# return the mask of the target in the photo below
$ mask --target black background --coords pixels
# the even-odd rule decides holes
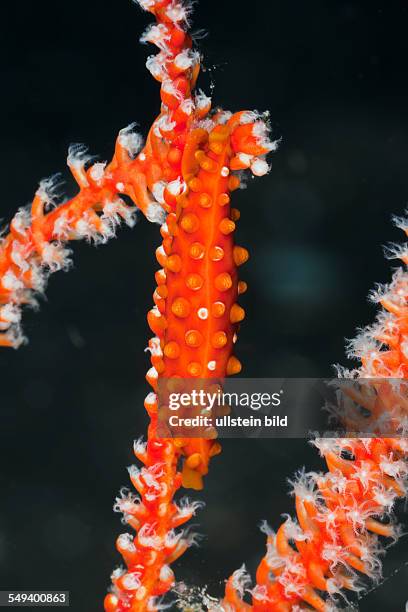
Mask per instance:
[[[405,1],[253,1],[203,0],[195,8],[194,28],[205,28],[210,35],[199,42],[208,68],[201,81],[205,90],[214,82],[214,102],[234,111],[245,108],[270,109],[274,135],[283,139],[270,176],[249,182],[248,190],[237,193],[235,202],[243,212],[237,239],[251,250],[252,258],[243,272],[250,289],[243,302],[249,314],[241,332],[238,353],[248,376],[331,376],[333,362],[345,363],[344,338],[353,336],[355,327],[371,321],[375,311],[365,298],[374,283],[388,280],[390,266],[383,258],[381,244],[402,238],[389,221],[392,213],[401,214],[408,200],[407,35],[408,12]],[[25,312],[25,331],[31,343],[17,351],[0,352],[1,410],[0,588],[5,589],[70,589],[74,612],[100,611],[111,569],[121,562],[114,548],[114,537],[124,529],[111,508],[115,493],[128,482],[125,466],[133,462],[130,442],[147,428],[142,401],[148,389],[143,377],[149,362],[143,351],[149,333],[145,319],[153,291],[154,251],[159,242],[158,228],[141,219],[133,231],[122,229],[117,239],[98,249],[82,244],[74,245],[75,270],[53,277],[39,313]],[[6,223],[18,206],[29,203],[39,179],[64,169],[66,147],[72,142],[87,142],[92,152],[108,160],[118,130],[135,119],[145,134],[158,109],[158,87],[143,66],[150,49],[138,45],[138,37],[151,18],[128,0],[102,1],[30,2],[23,0],[1,4],[1,184],[0,215]],[[224,579],[245,560],[252,571],[264,550],[264,538],[257,526],[264,517],[276,528],[281,512],[293,512],[293,501],[288,498],[286,478],[302,465],[321,470],[318,454],[303,441],[258,441],[228,441],[221,457],[215,459],[202,496],[208,505],[199,518],[205,538],[200,549],[190,550],[179,563],[178,576],[195,585],[208,585],[209,593],[220,594]],[[402,611],[408,598],[405,537],[388,554],[384,573],[390,579],[359,602],[360,610]],[[73,193],[72,181],[67,183],[66,193]]]

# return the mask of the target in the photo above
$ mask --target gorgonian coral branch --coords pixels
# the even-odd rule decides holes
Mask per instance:
[[[230,194],[240,186],[242,170],[250,169],[255,176],[262,176],[270,170],[264,156],[277,147],[269,138],[265,119],[256,112],[243,111],[235,114],[211,107],[211,99],[200,91],[194,91],[200,68],[200,54],[192,48],[192,40],[187,30],[191,5],[171,0],[139,0],[140,5],[155,16],[156,23],[148,27],[140,40],[158,46],[159,54],[148,58],[146,67],[160,83],[161,111],[151,128],[144,146],[132,126],[120,132],[112,161],[108,165],[92,162],[82,146],[71,147],[68,163],[80,192],[68,202],[55,207],[55,181],[41,182],[30,211],[20,211],[10,224],[10,232],[0,242],[0,346],[18,346],[22,340],[20,329],[21,305],[35,301],[35,294],[42,291],[49,272],[68,267],[68,241],[81,238],[103,242],[114,234],[115,227],[121,219],[133,224],[134,209],[121,200],[123,194],[151,220],[160,223],[163,242],[155,253],[162,268],[156,273],[155,305],[148,315],[148,322],[155,335],[149,342],[152,366],[146,377],[154,391],[146,397],[145,406],[151,420],[146,444],[136,443],[135,454],[144,467],[130,467],[130,478],[139,495],[124,492],[114,506],[123,513],[125,522],[136,531],[136,536],[124,534],[117,539],[117,547],[126,564],[126,569],[117,570],[112,574],[113,590],[105,599],[105,609],[111,612],[129,610],[155,610],[161,608],[158,599],[175,583],[170,565],[195,541],[189,530],[174,531],[191,518],[198,506],[195,502],[174,502],[174,496],[180,485],[200,490],[211,457],[220,452],[219,443],[205,439],[160,439],[158,435],[158,413],[157,384],[160,377],[191,378],[225,377],[240,372],[241,364],[232,353],[238,327],[245,314],[236,297],[246,290],[246,284],[238,279],[237,268],[248,259],[247,249],[234,245],[234,230],[240,213],[230,205]],[[181,472],[178,465],[183,456],[184,462]]]
[[[266,524],[263,528],[267,535],[267,551],[258,568],[255,589],[249,589],[250,579],[242,568],[228,580],[224,604],[234,609],[285,612],[300,610],[305,603],[315,610],[326,612],[341,608],[341,599],[346,600],[347,589],[358,593],[365,589],[362,577],[366,576],[375,581],[381,577],[381,557],[385,549],[382,539],[391,543],[397,540],[401,532],[393,517],[393,508],[397,498],[406,496],[408,483],[407,397],[408,359],[407,343],[408,333],[408,273],[397,268],[390,285],[378,287],[370,297],[382,307],[374,324],[362,330],[349,346],[350,356],[360,361],[360,367],[350,372],[339,367],[339,376],[361,380],[361,390],[351,390],[346,418],[356,429],[363,422],[360,407],[378,424],[387,422],[396,438],[381,437],[324,439],[316,439],[312,442],[319,450],[328,467],[328,473],[300,472],[291,484],[296,503],[297,522],[289,517],[275,534]],[[388,256],[400,258],[407,265],[406,246],[388,248]],[[407,219],[396,219],[397,225],[408,233]],[[246,604],[243,597],[245,590],[252,592],[252,605]]]
[[[156,251],[157,260],[162,267],[156,274],[157,287],[153,296],[155,305],[148,315],[148,322],[155,335],[149,342],[152,366],[146,376],[154,391],[146,397],[145,406],[151,419],[146,450],[138,455],[145,465],[141,473],[132,468],[131,479],[139,493],[134,512],[126,513],[125,519],[137,532],[136,537],[120,536],[117,545],[128,567],[113,573],[113,591],[105,599],[105,609],[110,611],[159,609],[157,598],[174,585],[174,578],[169,566],[195,539],[187,530],[174,533],[174,528],[192,516],[197,506],[186,504],[182,512],[172,499],[179,485],[201,490],[203,475],[207,474],[210,458],[221,451],[219,444],[212,439],[158,439],[158,405],[157,386],[160,378],[195,378],[222,377],[239,372],[242,366],[232,352],[238,326],[245,314],[236,297],[245,291],[246,284],[238,281],[237,268],[249,258],[246,249],[234,245],[233,235],[240,212],[231,208],[230,193],[240,186],[239,172],[250,167],[254,175],[264,175],[269,168],[264,156],[277,145],[269,141],[267,126],[257,112],[232,113],[219,110],[211,111],[211,100],[201,92],[194,95],[193,91],[199,68],[199,55],[190,48],[191,40],[174,21],[176,15],[186,21],[188,9],[179,3],[147,1],[140,4],[156,16],[158,24],[150,27],[141,40],[153,42],[161,49],[158,56],[148,58],[147,66],[161,83],[162,110],[156,124],[157,130],[150,133],[152,146],[171,167],[174,173],[169,183],[158,178],[152,190],[169,214],[161,228],[163,243]],[[185,52],[175,54],[173,39],[188,41]],[[181,474],[177,468],[182,457],[184,461]]]

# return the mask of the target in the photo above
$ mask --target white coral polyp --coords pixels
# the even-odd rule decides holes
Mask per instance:
[[[143,137],[139,133],[135,131],[136,123],[132,123],[126,127],[121,129],[118,137],[118,141],[121,146],[126,149],[131,159],[135,158],[141,149],[143,145]]]

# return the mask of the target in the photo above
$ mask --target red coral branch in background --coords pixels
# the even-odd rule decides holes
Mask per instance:
[[[381,303],[382,308],[374,324],[362,330],[350,344],[350,357],[360,359],[361,367],[350,372],[339,367],[339,376],[370,382],[362,385],[362,392],[351,393],[352,407],[348,417],[356,420],[359,414],[358,407],[364,407],[380,424],[384,417],[392,424],[397,438],[314,439],[313,443],[324,457],[329,471],[325,473],[300,472],[292,483],[296,504],[297,521],[288,518],[275,534],[266,524],[262,528],[267,534],[267,551],[258,568],[255,589],[249,589],[250,579],[242,568],[228,580],[224,603],[238,610],[286,612],[301,609],[303,602],[320,612],[338,609],[341,597],[347,601],[345,591],[350,590],[358,593],[365,590],[362,575],[378,581],[381,576],[381,556],[385,550],[382,538],[395,542],[402,531],[395,521],[392,510],[397,498],[406,496],[408,484],[408,446],[406,418],[408,407],[407,384],[403,381],[408,378],[408,273],[399,268],[394,274],[390,285],[378,288],[371,296],[373,301]],[[408,264],[407,246],[390,247],[388,254]],[[408,234],[408,220],[396,219],[397,225]],[[252,592],[252,607],[245,603],[243,597],[245,590]]]

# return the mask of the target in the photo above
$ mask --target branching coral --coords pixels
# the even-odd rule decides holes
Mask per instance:
[[[406,497],[408,482],[408,442],[406,437],[407,387],[403,379],[407,379],[408,289],[408,276],[405,270],[397,269],[389,286],[378,286],[370,297],[382,307],[374,324],[360,331],[356,339],[350,343],[350,357],[360,360],[360,367],[350,372],[339,367],[339,377],[350,377],[362,381],[361,391],[351,393],[352,408],[346,416],[358,424],[361,419],[360,407],[364,408],[376,423],[387,422],[397,437],[317,439],[313,441],[328,466],[328,473],[300,472],[291,484],[296,502],[297,523],[289,517],[275,534],[265,523],[263,528],[267,534],[267,552],[257,570],[256,585],[252,592],[252,608],[243,601],[244,590],[249,588],[250,578],[240,569],[228,581],[224,604],[239,610],[249,609],[282,612],[301,609],[304,603],[321,612],[338,609],[340,597],[346,598],[345,591],[363,592],[362,575],[377,581],[381,576],[381,555],[385,551],[382,538],[394,543],[402,531],[394,520],[392,511],[397,497]],[[407,263],[406,246],[389,248],[388,254]],[[408,220],[398,217],[396,224],[408,234]]]
[[[138,494],[122,489],[114,508],[123,515],[123,522],[137,533],[119,535],[116,545],[127,567],[112,572],[112,589],[104,601],[106,612],[161,610],[161,597],[173,587],[175,579],[171,566],[197,538],[188,528],[179,529],[193,517],[201,503],[174,497],[181,487],[200,489],[211,458],[220,452],[220,445],[212,439],[167,439],[159,436],[158,382],[160,378],[220,378],[240,372],[241,365],[232,352],[239,326],[246,313],[236,301],[247,285],[238,279],[237,268],[248,259],[248,250],[234,244],[234,230],[240,211],[231,207],[230,194],[240,186],[242,171],[248,170],[260,177],[270,170],[265,156],[277,146],[269,138],[264,116],[247,110],[235,114],[211,107],[211,99],[195,89],[201,61],[188,30],[191,6],[172,0],[138,0],[139,4],[157,18],[140,39],[158,46],[159,54],[148,58],[146,66],[160,85],[161,109],[144,142],[132,125],[120,131],[111,163],[95,163],[81,144],[72,146],[67,161],[79,188],[77,196],[57,206],[59,184],[54,177],[41,182],[30,209],[19,210],[0,242],[0,346],[19,346],[24,339],[20,328],[21,306],[35,304],[51,272],[68,268],[70,261],[69,241],[79,239],[103,243],[112,236],[121,221],[133,226],[137,207],[152,222],[160,223],[163,241],[155,253],[161,268],[156,274],[154,305],[147,318],[154,337],[150,340],[151,366],[146,378],[153,390],[144,402],[150,421],[146,442],[135,441],[134,452],[142,467],[130,466],[130,479]],[[331,610],[345,590],[361,590],[360,574],[376,580],[381,575],[381,537],[396,539],[400,530],[391,517],[395,499],[406,494],[408,444],[404,438],[315,439],[329,470],[326,474],[300,472],[292,484],[296,502],[297,522],[288,517],[276,534],[265,524],[267,551],[258,568],[254,589],[243,567],[227,581],[225,596],[218,609],[287,611],[304,609]],[[391,384],[391,378],[407,378],[408,286],[406,272],[397,271],[389,288],[379,288],[374,297],[384,307],[375,326],[365,329],[351,346],[352,355],[361,360],[361,367],[348,376],[374,379],[370,391],[350,399],[377,416],[383,412],[393,416],[396,428],[405,427],[406,398],[400,388]],[[389,253],[407,262],[406,248],[392,248]],[[245,603],[244,593],[250,589],[253,604]],[[406,231],[406,221],[397,222]]]
[[[195,240],[191,260],[198,261],[204,256],[197,245],[206,227],[218,222],[220,246],[232,243],[233,219],[239,213],[230,210],[228,193],[240,185],[239,177],[229,171],[251,167],[254,174],[261,175],[269,171],[264,155],[276,146],[268,140],[266,124],[257,113],[244,112],[233,115],[222,111],[211,112],[211,100],[201,92],[193,93],[200,66],[200,56],[192,48],[192,39],[184,30],[190,8],[171,1],[139,3],[157,17],[157,24],[148,28],[142,37],[142,41],[155,43],[160,49],[159,55],[148,57],[147,67],[161,84],[162,111],[151,127],[144,147],[142,137],[134,131],[135,123],[121,130],[117,139],[114,156],[110,164],[94,163],[83,145],[74,145],[69,149],[68,165],[79,187],[79,194],[57,207],[58,182],[55,177],[41,181],[30,209],[21,209],[10,223],[10,232],[0,240],[0,345],[18,347],[24,339],[20,331],[21,305],[35,303],[35,296],[44,290],[48,274],[69,265],[68,241],[82,238],[102,242],[115,235],[115,228],[122,220],[133,226],[135,209],[126,205],[120,196],[126,196],[151,221],[163,224],[167,213],[172,213],[162,231],[166,239],[157,254],[162,264],[171,241],[172,223],[184,205],[191,208],[183,223],[191,228],[182,230]],[[237,260],[241,264],[247,256],[244,249],[236,249],[229,259],[227,254],[219,269],[234,267]],[[168,262],[171,275],[177,271],[177,261],[176,256]],[[221,250],[212,249],[212,261],[221,260]],[[189,281],[196,291],[197,276],[190,276]],[[195,216],[203,224],[200,232],[196,226]]]
[[[125,492],[114,507],[124,513],[124,521],[137,531],[137,535],[122,534],[116,542],[128,570],[116,570],[112,576],[113,589],[104,602],[108,611],[159,609],[157,597],[167,592],[175,582],[170,565],[195,539],[187,530],[176,532],[176,528],[188,521],[197,509],[197,503],[174,502],[174,496],[180,485],[200,490],[211,457],[220,452],[219,443],[205,439],[159,439],[157,385],[159,377],[222,377],[240,372],[241,364],[232,353],[238,327],[245,314],[236,297],[245,291],[246,283],[238,281],[237,268],[248,259],[247,249],[234,245],[234,229],[240,213],[230,205],[230,193],[240,187],[240,173],[249,168],[255,176],[262,176],[270,170],[265,155],[276,148],[276,143],[269,140],[267,124],[258,112],[243,111],[234,114],[219,109],[211,110],[211,100],[200,91],[194,92],[200,66],[200,56],[192,47],[192,39],[186,31],[191,6],[171,0],[139,0],[140,5],[155,16],[157,23],[149,27],[140,40],[157,45],[160,53],[147,59],[147,68],[160,83],[161,111],[151,128],[143,149],[141,137],[130,126],[119,133],[113,160],[109,164],[93,163],[82,146],[71,147],[68,157],[68,164],[79,187],[79,193],[72,200],[54,208],[56,185],[53,179],[42,181],[29,211],[21,210],[11,222],[10,231],[0,242],[0,345],[16,347],[24,340],[20,331],[21,305],[34,303],[36,293],[42,293],[49,272],[68,267],[69,261],[68,240],[82,238],[102,242],[114,234],[115,227],[122,219],[132,225],[134,209],[124,203],[120,196],[126,195],[149,219],[160,224],[163,241],[156,253],[161,268],[156,274],[155,307],[149,312],[148,322],[155,335],[149,342],[152,366],[146,377],[153,389],[146,399],[145,406],[151,419],[147,443],[137,442],[134,453],[143,464],[142,470],[133,466],[129,469],[131,481],[141,497]],[[185,461],[180,474],[179,463],[183,456]]]

